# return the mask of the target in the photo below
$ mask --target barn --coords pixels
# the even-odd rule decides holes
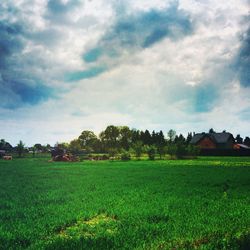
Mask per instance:
[[[195,134],[190,142],[190,144],[198,146],[202,149],[233,149],[233,147],[235,142],[234,138],[232,134],[228,132],[224,132],[218,133],[212,132],[214,133],[199,133]]]
[[[2,158],[6,153],[6,151],[4,150],[0,150],[0,158]]]

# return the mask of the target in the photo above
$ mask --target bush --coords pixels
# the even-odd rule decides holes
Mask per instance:
[[[165,146],[160,145],[160,147],[159,145],[157,150],[160,157],[161,160],[165,155],[167,151],[167,147]]]
[[[125,151],[122,151],[121,155],[121,159],[122,161],[126,161],[131,160],[131,156],[129,152],[124,150]]]
[[[195,156],[199,155],[200,151],[200,148],[198,147],[193,145],[189,145],[187,148],[187,151],[190,156]]]
[[[156,151],[156,147],[154,146],[150,146],[147,148],[147,152],[149,159],[150,160],[154,160],[155,158]]]
[[[187,150],[186,146],[182,143],[177,143],[176,148],[176,156],[177,158],[181,158],[187,155]]]
[[[113,157],[112,158],[116,156],[117,154],[118,153],[116,148],[109,148],[108,151],[109,157]]]
[[[137,159],[140,159],[141,156],[143,151],[143,143],[140,141],[136,141],[133,145],[132,147],[134,152],[135,152],[135,155]]]
[[[104,160],[108,160],[109,158],[109,156],[105,154],[101,156],[101,159]]]
[[[167,146],[167,152],[170,156],[172,160],[173,159],[176,157],[174,157],[176,154],[177,150],[177,146],[175,144],[171,144]]]

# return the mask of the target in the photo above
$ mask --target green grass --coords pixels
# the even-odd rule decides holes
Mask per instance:
[[[0,160],[0,249],[153,249],[249,249],[250,243],[250,158],[245,157],[239,158],[221,157],[203,158],[194,160],[134,161],[126,162],[112,161],[66,163],[54,162],[48,162],[46,158],[32,158],[16,159],[9,161]]]

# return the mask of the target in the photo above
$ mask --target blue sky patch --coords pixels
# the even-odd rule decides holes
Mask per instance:
[[[153,31],[145,40],[143,44],[144,49],[145,48],[149,47],[155,43],[159,42],[161,40],[165,37],[166,37],[168,33],[167,29],[157,29]]]
[[[218,93],[216,87],[210,84],[205,84],[202,86],[197,86],[196,92],[194,98],[194,108],[196,112],[208,112],[212,110],[218,97]]]
[[[91,50],[84,54],[83,58],[85,62],[89,63],[97,61],[98,59],[102,54],[102,49],[100,48],[95,48]]]
[[[84,79],[86,79],[93,78],[99,75],[105,71],[107,69],[104,67],[94,67],[87,70],[75,72],[69,74],[65,76],[66,81],[70,82],[77,81]]]

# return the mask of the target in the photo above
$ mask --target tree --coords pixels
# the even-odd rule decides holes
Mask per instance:
[[[176,131],[172,129],[170,129],[167,134],[168,134],[169,141],[172,143],[172,141],[173,143],[176,136]]]
[[[57,142],[55,145],[55,149],[56,148],[65,152],[68,148],[69,147],[69,143],[65,142],[59,142],[61,143]]]
[[[162,131],[161,129],[159,133],[157,133],[157,144],[163,146],[165,145],[165,140],[164,135]]]
[[[192,132],[189,132],[187,136],[186,143],[187,144],[189,144],[193,137],[192,134]]]
[[[69,144],[69,147],[68,147],[71,153],[76,154],[80,152],[81,150],[81,145],[79,140],[77,139],[72,140]]]
[[[117,154],[118,153],[117,148],[108,148],[108,151],[109,157],[114,158]]]
[[[153,145],[149,145],[151,146],[147,146],[146,151],[148,155],[149,159],[150,160],[154,160],[155,158],[156,151],[156,147]]]
[[[13,148],[11,144],[3,139],[1,139],[0,142],[0,150],[11,151],[12,151]]]
[[[235,140],[238,144],[242,144],[243,142],[243,138],[239,135],[241,134],[238,134],[235,139]]]
[[[132,138],[132,133],[130,129],[128,128],[130,127],[124,126],[119,126],[121,127],[117,127],[119,128],[120,136],[119,141],[121,148],[126,149],[124,150],[129,150],[130,144],[131,146]]]
[[[167,152],[170,156],[172,160],[176,154],[177,150],[177,148],[176,144],[171,143],[171,145],[170,143],[167,147]]]
[[[141,155],[143,151],[143,145],[142,141],[136,141],[133,145],[132,147],[135,153],[137,159],[140,159]]]
[[[16,149],[17,149],[18,156],[21,157],[22,156],[24,152],[24,148],[25,144],[20,140],[18,144],[17,145]]]
[[[135,129],[132,129],[131,132],[131,138],[132,144],[136,142],[141,140],[140,131]]]
[[[160,145],[160,146],[157,147],[157,151],[160,157],[161,160],[163,156],[164,157],[167,151],[167,147],[165,146]]]
[[[177,158],[181,158],[187,154],[187,150],[185,144],[184,144],[180,142],[179,141],[176,145],[176,153],[175,153]]]
[[[103,131],[101,132],[99,137],[100,137],[102,143],[103,143],[105,151],[109,150],[110,148],[114,148],[118,149],[119,147],[119,140],[120,132],[118,127],[113,125],[109,125],[111,126],[107,126],[107,128]]]
[[[209,131],[209,133],[216,133],[213,128],[210,128]]]
[[[185,144],[185,137],[181,134],[178,136],[177,134],[174,140],[175,143],[180,143]]]
[[[188,145],[187,147],[187,151],[188,155],[196,157],[198,154],[199,156],[200,150],[201,149],[197,146],[192,145]]]
[[[35,151],[41,151],[41,153],[44,149],[44,147],[39,143],[37,143],[34,145]]]
[[[3,139],[1,139],[0,142],[0,150],[4,150],[5,149],[6,141]]]
[[[152,138],[150,132],[147,130],[144,131],[146,132],[141,131],[141,139],[144,145],[151,145],[152,143]]]
[[[245,145],[250,146],[250,138],[249,137],[245,137],[244,142]]]
[[[151,137],[151,144],[152,144],[156,145],[157,143],[157,138],[158,140],[157,135],[157,134],[153,129]]]
[[[82,131],[81,135],[78,138],[78,140],[82,149],[84,149],[88,151],[94,150],[96,146],[98,139],[96,135],[92,131],[84,130],[86,131]]]

